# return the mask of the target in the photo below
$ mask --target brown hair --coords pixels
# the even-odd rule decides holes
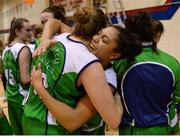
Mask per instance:
[[[66,24],[67,23],[66,18],[65,10],[63,6],[61,5],[57,6],[53,5],[54,6],[51,6],[43,10],[41,13],[47,12],[52,13],[54,18],[58,20],[62,20],[60,21]]]
[[[34,35],[36,39],[37,37],[37,35],[42,33],[43,31],[43,27],[45,26],[41,25],[35,25],[34,28]]]
[[[92,38],[93,36],[93,35],[97,34],[99,30],[100,30],[106,26],[106,19],[105,15],[101,9],[96,9],[98,8],[91,10],[87,8],[80,8],[78,9],[77,9],[74,15],[75,27],[73,34],[74,34],[81,37],[83,39],[88,40]]]
[[[23,28],[23,22],[29,22],[27,19],[23,18],[13,18],[12,22],[11,20],[10,33],[8,41],[8,45],[9,44],[13,41],[14,41],[15,37],[16,37],[16,33],[15,30],[21,30],[19,29]]]
[[[159,33],[163,34],[162,33],[164,32],[164,28],[162,23],[158,20],[153,20],[153,24],[155,36]]]

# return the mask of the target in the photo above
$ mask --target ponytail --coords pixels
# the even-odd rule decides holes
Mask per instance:
[[[15,22],[16,18],[17,17],[14,17],[11,22],[9,33],[10,33],[8,40],[8,46],[13,40],[14,42],[15,36],[15,34],[13,30],[13,23]]]
[[[23,18],[16,18],[14,17],[11,22],[10,31],[9,32],[10,34],[8,40],[8,44],[9,44],[14,41],[15,37],[16,39],[16,34],[15,30],[18,29],[16,30],[21,30],[22,27],[23,29],[23,22],[29,22],[27,19]]]

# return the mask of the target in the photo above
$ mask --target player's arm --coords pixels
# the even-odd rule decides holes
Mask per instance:
[[[73,108],[64,103],[57,100],[48,93],[42,84],[42,72],[40,67],[40,65],[38,70],[35,70],[35,68],[33,68],[31,76],[31,82],[34,87],[36,90],[36,91],[48,109],[53,115],[60,124],[69,131],[73,131],[80,127],[92,117],[96,112],[96,111],[91,102],[88,96],[86,95],[81,98],[77,104],[75,108]]]
[[[121,119],[123,111],[122,107],[121,106],[121,102],[120,97],[115,101],[113,97],[112,92],[109,86],[106,81],[106,77],[105,76],[104,71],[101,64],[99,63],[93,63],[84,70],[80,75],[78,81],[78,85],[82,84],[84,87],[92,103],[96,109],[103,119],[112,129],[116,129],[119,126]],[[98,77],[98,81],[97,79]]]
[[[30,82],[30,75],[29,70],[30,70],[31,54],[30,49],[27,47],[23,47],[20,52],[19,55],[18,60],[19,64],[20,74],[21,83],[24,85],[29,84]]]
[[[42,36],[42,40],[44,40],[51,39],[54,34],[57,33],[62,33],[67,32],[71,33],[72,32],[72,28],[58,20],[53,18],[50,19],[49,18],[46,24],[45,24]]]
[[[60,33],[67,32],[71,33],[72,32],[72,28],[58,20],[51,18],[53,19],[48,19],[48,20],[45,25],[44,28],[42,35],[41,40],[40,46],[37,48],[33,54],[33,56],[37,56],[41,54],[43,52],[48,48],[49,48],[57,42],[53,40],[51,40],[53,35],[56,33]]]
[[[47,107],[48,109],[53,115],[59,123],[69,131],[71,132],[75,130],[80,127],[86,122],[94,115],[95,115],[96,111],[89,98],[87,95],[83,96],[78,102],[75,108],[73,108],[66,104],[57,100],[50,95],[45,89],[42,84],[42,78],[41,74],[42,74],[40,66],[38,70],[35,70],[35,68],[33,68],[31,79],[32,84],[41,98],[41,99]],[[113,87],[112,89],[111,87],[112,91],[114,91]]]

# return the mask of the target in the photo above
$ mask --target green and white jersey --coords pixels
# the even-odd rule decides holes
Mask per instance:
[[[114,88],[116,91],[117,87],[117,75],[114,70],[113,67],[111,67],[106,69],[105,68],[105,73],[106,79],[108,84]]]
[[[27,45],[29,48],[32,54],[35,50],[35,46],[37,45],[33,44],[27,44]]]
[[[34,44],[30,44],[26,45],[30,48],[32,55],[33,53],[39,45],[40,43],[40,39],[35,40],[35,42]],[[32,68],[35,64],[36,59],[32,59],[31,62],[31,66],[30,71],[31,73]]]
[[[22,103],[23,99],[27,96],[28,90],[23,89],[23,87],[21,86],[19,66],[18,57],[21,50],[25,47],[28,47],[25,44],[21,43],[15,43],[15,44],[8,46],[7,46],[3,52],[3,63],[5,72],[5,76],[7,80],[6,86],[6,90],[5,93],[8,100],[9,101],[16,103]]]
[[[77,81],[80,74],[80,73],[93,63],[97,62],[98,60],[94,55],[90,53],[83,43],[75,41],[71,39],[69,33],[64,33],[60,35],[53,38],[58,41],[60,41],[58,43],[46,51],[40,56],[37,58],[36,63],[36,67],[40,62],[42,65],[42,70],[43,74],[42,74],[44,86],[51,95],[58,100],[63,102],[67,104],[72,107],[75,107],[80,97],[84,95],[84,90],[77,86]],[[49,125],[56,127],[58,125],[58,131],[60,131],[54,134],[68,134],[68,131],[58,124],[53,116],[52,115],[48,110],[40,99],[33,87],[31,86],[29,97],[29,98],[26,104],[24,114],[26,118],[31,118],[35,119],[39,121],[39,123],[44,123],[44,129],[47,133],[45,134],[49,134],[48,131],[50,130],[46,130]]]
[[[97,112],[97,114],[93,116],[90,120],[81,127],[82,134],[89,135],[103,135],[104,133],[104,122],[99,114]],[[108,84],[116,90],[117,88],[117,76],[113,68],[114,67],[110,67],[106,69],[105,68],[105,73],[106,79]]]

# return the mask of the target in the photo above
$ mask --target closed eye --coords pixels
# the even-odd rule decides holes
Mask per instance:
[[[109,38],[106,36],[102,36],[102,42],[103,42],[107,44],[109,43]]]
[[[30,32],[32,30],[30,29],[26,29],[27,32]]]

